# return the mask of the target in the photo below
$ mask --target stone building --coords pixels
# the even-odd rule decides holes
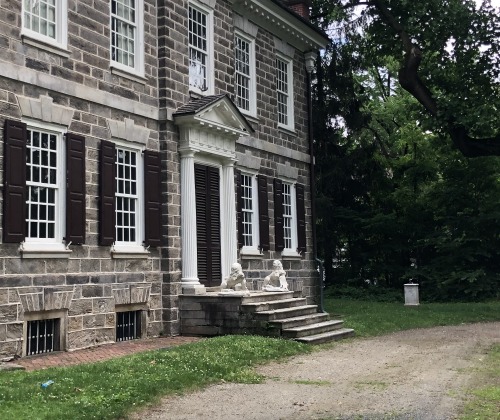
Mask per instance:
[[[203,296],[209,287],[218,286],[236,260],[241,263],[251,289],[258,290],[274,259],[282,259],[292,289],[314,303],[318,292],[318,281],[313,257],[310,182],[311,155],[309,146],[306,56],[324,48],[328,39],[307,21],[307,1],[289,3],[301,16],[279,0],[25,0],[7,0],[0,2],[0,146],[1,185],[0,304],[0,355],[29,355],[58,350],[72,350],[130,338],[181,334],[179,303],[183,296]]]

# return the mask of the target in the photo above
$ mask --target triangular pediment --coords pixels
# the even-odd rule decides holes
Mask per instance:
[[[254,131],[245,117],[238,109],[227,95],[212,96],[194,99],[187,104],[179,108],[174,114],[174,120],[177,125],[183,126],[192,124],[195,125],[200,125],[207,130],[217,130],[223,135],[237,136],[248,135]]]

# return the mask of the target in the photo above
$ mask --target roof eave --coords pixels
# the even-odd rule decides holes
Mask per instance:
[[[230,0],[235,11],[247,17],[255,23],[288,42],[296,48],[303,52],[313,50],[324,49],[328,45],[329,40],[326,34],[301,18],[296,14],[277,1],[271,0]]]

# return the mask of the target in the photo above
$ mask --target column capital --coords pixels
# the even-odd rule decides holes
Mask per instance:
[[[197,152],[197,151],[190,148],[181,148],[178,150],[180,154],[181,159],[182,158],[187,158],[192,157],[193,159],[195,155]]]

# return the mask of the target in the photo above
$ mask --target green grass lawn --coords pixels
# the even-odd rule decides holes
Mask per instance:
[[[313,351],[311,347],[290,341],[250,336],[229,336],[214,338],[165,350],[151,351],[99,363],[31,372],[0,372],[0,419],[30,420],[41,419],[114,419],[123,417],[126,413],[149,402],[154,402],[161,396],[185,392],[214,383],[224,381],[255,383],[261,380],[252,367],[257,364],[288,357],[292,355]],[[408,308],[399,303],[374,303],[363,301],[335,300],[326,299],[326,309],[333,314],[341,314],[347,326],[355,329],[358,336],[372,336],[405,329],[472,322],[500,320],[500,302],[464,304],[424,304],[417,308]],[[492,392],[485,390],[486,399],[497,398],[498,387]],[[40,385],[47,380],[53,380],[54,384],[43,390]]]
[[[161,396],[189,391],[215,382],[228,381],[255,383],[262,379],[250,368],[256,364],[310,351],[310,346],[291,341],[249,336],[228,336],[214,338],[165,350],[150,351],[108,361],[63,368],[54,368],[31,372],[0,372],[0,419],[24,420],[47,419],[112,419],[119,418],[136,407],[155,400]],[[44,390],[40,384],[48,380],[55,382]]]
[[[406,307],[401,303],[376,302],[340,299],[325,299],[325,310],[331,314],[339,315],[345,322],[346,327],[353,328],[358,336],[365,337],[379,335],[397,331],[415,328],[423,328],[446,325],[458,325],[464,323],[500,321],[500,301],[483,303],[425,303],[415,307]]]

